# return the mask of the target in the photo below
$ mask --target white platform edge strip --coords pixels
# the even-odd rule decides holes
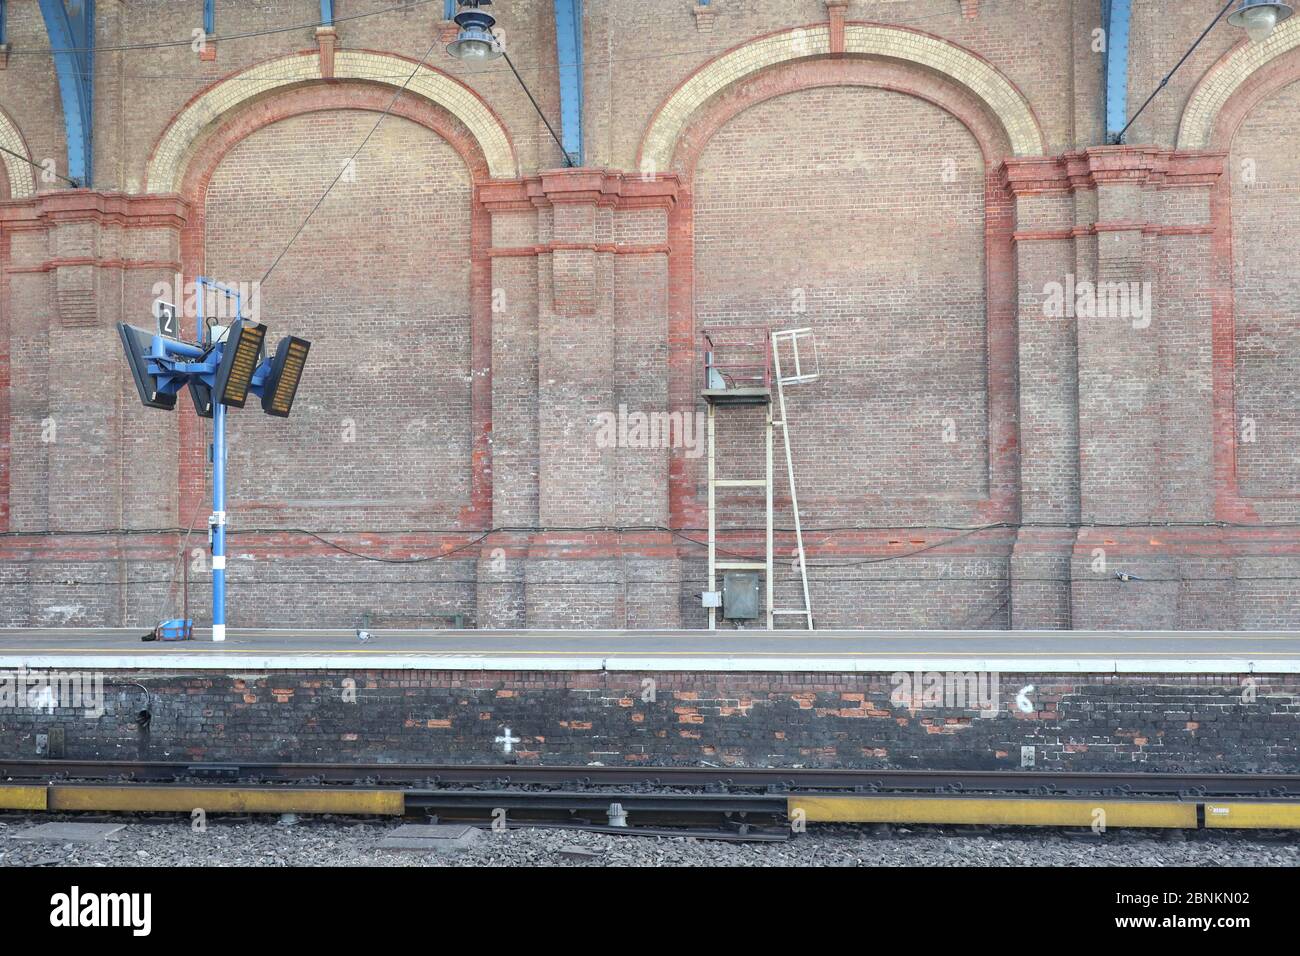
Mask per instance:
[[[183,652],[158,654],[66,653],[7,655],[0,651],[0,670],[160,670],[175,671],[208,670],[233,672],[322,670],[337,671],[374,670],[704,672],[785,673],[959,671],[1048,674],[1300,674],[1300,658],[1223,659],[1079,657],[1009,658],[985,657],[847,657],[825,656],[791,657],[737,656],[687,657],[672,654],[654,655],[492,655],[382,654],[368,653],[264,654],[257,652]]]

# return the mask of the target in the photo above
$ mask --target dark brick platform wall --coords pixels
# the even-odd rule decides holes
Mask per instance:
[[[981,717],[978,708],[929,707],[914,711],[891,704],[892,674],[727,673],[709,674],[374,671],[216,673],[105,672],[105,715],[95,720],[73,710],[0,709],[0,757],[35,757],[37,734],[63,728],[67,758],[229,761],[678,764],[948,769],[1020,769],[1022,747],[1034,747],[1035,768],[1056,770],[1241,771],[1300,771],[1300,677],[1293,675],[1001,675],[996,716]],[[520,741],[509,759],[494,740],[508,728]],[[1016,694],[1030,685],[1031,714],[1017,708]],[[137,723],[148,687],[148,730]]]

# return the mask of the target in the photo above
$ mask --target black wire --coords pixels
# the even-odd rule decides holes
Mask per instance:
[[[964,578],[957,576],[926,577],[902,576],[884,578],[840,577],[818,577],[818,581],[885,587],[936,583],[999,586],[998,591],[1016,584],[1103,584],[1117,587],[1148,583],[1200,584],[1204,583],[1269,582],[1293,582],[1300,579],[1298,575],[1262,575],[1242,577],[1212,576],[1196,576],[1173,578],[1133,578],[1126,582],[1107,576],[1069,578],[1049,577],[1009,577],[999,576]],[[377,578],[343,579],[331,576],[318,578],[299,577],[285,578],[227,578],[240,586],[281,587],[295,585],[355,585],[373,587],[445,585],[486,587],[513,586],[524,581],[486,581],[478,579],[444,578],[388,579]],[[528,580],[530,586],[557,587],[625,586],[629,585],[686,586],[705,585],[706,577],[685,577],[678,578],[634,580]],[[86,581],[73,579],[51,580],[0,580],[0,587],[103,587],[171,585],[173,578]]]
[[[436,37],[402,85],[396,90],[389,104],[348,160],[340,168],[334,179],[319,198],[288,242],[266,271],[259,283],[263,285],[306,226],[314,214],[366,145],[395,105],[398,99],[418,72],[439,41]]]
[[[482,533],[475,539],[451,550],[430,556],[401,559],[384,558],[365,554],[328,540],[315,532],[307,531],[301,532],[338,551],[370,561],[391,564],[416,564],[439,560],[469,549],[476,546],[493,533],[492,529]]]
[[[552,137],[560,148],[565,158],[566,167],[573,167],[573,161],[563,143],[556,133],[531,92],[525,83],[508,54],[503,50],[503,55],[507,63]]]
[[[350,16],[335,16],[331,22],[320,21],[241,34],[215,35],[206,38],[207,42],[219,43],[239,39],[254,38],[327,26],[393,12],[407,12],[416,7],[425,5],[436,0],[408,0],[394,6]],[[36,55],[49,56],[66,53],[138,51],[188,46],[193,43],[192,37],[181,40],[86,48],[11,49],[10,55]],[[631,62],[677,56],[716,55],[726,52],[730,47],[702,47],[644,56],[607,58],[601,62],[610,63]],[[900,26],[940,19],[960,19],[960,11],[946,8],[940,12],[921,16],[892,19],[887,25]],[[1011,2],[1011,0],[983,0],[983,5],[990,6]],[[561,66],[571,66],[576,64],[565,62]]]
[[[1004,522],[982,525],[867,525],[801,526],[805,534],[837,532],[978,531],[992,528],[1056,530],[1107,529],[1211,529],[1234,530],[1300,529],[1300,522],[1239,522],[1212,520],[1205,521],[1079,522]],[[228,534],[274,534],[278,533],[355,535],[416,534],[477,535],[485,529],[455,527],[384,529],[306,529],[294,527],[253,527],[228,530]],[[565,533],[588,532],[629,533],[642,532],[705,532],[707,527],[648,525],[549,525],[515,526],[507,525],[490,528],[490,533]],[[105,528],[81,530],[0,531],[0,539],[25,537],[134,536],[184,533],[185,527],[172,526],[152,528]],[[765,532],[765,526],[738,526],[725,529],[726,534]],[[775,532],[794,533],[794,527],[773,526]]]
[[[405,0],[405,2],[386,8],[348,16],[335,17],[328,23],[322,20],[309,23],[238,34],[205,37],[205,42],[220,43],[232,40],[254,38],[321,27],[393,12],[408,11],[415,7],[425,5],[436,0]],[[12,49],[9,54],[44,55],[136,51],[171,48],[181,46],[189,47],[193,42],[193,37],[180,40],[110,46],[98,46],[83,48]]]
[[[31,159],[3,146],[0,146],[1,151],[21,160],[36,169],[46,172],[46,168],[36,163]],[[80,188],[80,183],[74,179],[61,175],[56,172],[50,171],[56,177],[70,184],[75,188]]]
[[[1229,0],[1219,13],[1168,74],[1164,77],[1156,88],[1115,138],[1115,144],[1123,144],[1124,137],[1137,119],[1156,97],[1166,86],[1174,74],[1190,57],[1227,11],[1238,0]]]
[[[412,529],[387,533],[475,534],[473,539],[450,550],[433,555],[408,558],[388,558],[367,554],[330,540],[313,530],[297,528],[229,529],[228,535],[275,534],[295,534],[309,537],[335,550],[363,560],[392,565],[411,565],[438,561],[472,549],[494,534],[598,532],[617,533],[653,532],[668,533],[700,548],[707,548],[707,544],[672,527],[647,525],[643,526],[533,527],[502,526],[478,531],[439,531]],[[1076,523],[1042,523],[1034,525],[1000,522],[962,529],[954,536],[906,552],[845,562],[807,562],[807,568],[810,572],[871,566],[910,558],[951,545],[981,532],[993,530],[1016,530],[1027,527],[1074,529],[1086,527],[1173,527],[1169,523],[1156,525],[1150,523],[1091,525]],[[100,536],[180,533],[186,529],[160,529],[101,530],[82,532],[1,532],[0,537]],[[1200,581],[1272,580],[1300,580],[1300,576],[1262,576],[1249,578],[1218,577],[1196,578],[1160,578],[1134,577],[1132,582],[1161,583]],[[886,583],[933,580],[975,582],[1009,580],[1000,576],[966,578],[943,576],[938,578],[885,578],[881,579],[841,578],[837,580]],[[744,560],[765,561],[765,557],[718,547],[717,553]],[[1246,529],[1272,526],[1216,522],[1212,523],[1191,523],[1189,527],[1233,527]],[[1016,577],[1015,582],[1073,583],[1087,579],[1034,578]],[[362,531],[340,531],[327,533],[372,535],[384,532]],[[1255,558],[1291,558],[1285,554],[1251,556]],[[679,581],[640,582],[666,584],[685,583],[686,578]],[[856,529],[847,530],[900,530],[894,528]],[[580,582],[585,583],[621,583],[617,582]]]
[[[906,553],[843,563],[829,563],[823,562],[806,564],[809,569],[824,568],[860,567],[915,556],[957,542],[980,532],[990,530],[1016,527],[1010,523],[1002,522],[970,529],[943,541],[933,543]]]

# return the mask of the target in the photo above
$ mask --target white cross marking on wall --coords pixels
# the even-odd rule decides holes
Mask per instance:
[[[504,752],[508,754],[512,752],[513,744],[520,743],[522,738],[512,736],[510,727],[504,728],[504,735],[494,737],[496,743],[503,744]]]

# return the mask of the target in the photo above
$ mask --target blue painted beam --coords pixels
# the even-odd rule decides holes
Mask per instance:
[[[1105,25],[1105,42],[1106,122],[1108,142],[1113,141],[1128,123],[1127,93],[1128,89],[1129,35],[1131,8],[1131,0],[1106,0],[1104,7]]]
[[[215,35],[215,0],[204,0],[203,9],[203,29],[206,36],[210,37]]]
[[[93,182],[93,148],[94,0],[40,0],[40,6],[50,41],[59,84],[67,141],[68,175],[81,186],[90,187]]]
[[[320,0],[321,18],[321,23],[325,25],[333,25],[334,21],[334,7],[333,0]]]
[[[564,149],[573,165],[580,166],[584,164],[583,119],[583,55],[582,0],[554,0],[561,103],[561,136]]]
[[[6,23],[7,17],[7,4],[6,0],[0,0],[0,44],[7,42],[7,27]]]
[[[444,5],[444,20],[453,20],[457,12],[457,0],[445,0]]]

